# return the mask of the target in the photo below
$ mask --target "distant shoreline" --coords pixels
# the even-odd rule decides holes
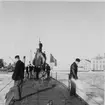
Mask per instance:
[[[96,70],[92,71],[94,70],[89,70],[85,71],[84,69],[84,71],[82,70],[77,72],[104,72],[104,70]],[[50,70],[53,71],[58,71],[65,72],[69,72],[71,70]]]
[[[71,72],[68,70],[51,70],[52,73],[57,73],[55,72],[60,73],[65,73],[69,74]],[[78,71],[78,73],[104,73],[105,71]]]

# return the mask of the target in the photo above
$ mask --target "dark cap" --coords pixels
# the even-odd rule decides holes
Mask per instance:
[[[78,58],[75,59],[77,60],[75,61],[80,62],[80,59]]]
[[[15,60],[16,58],[20,59],[20,57],[21,56],[17,55],[15,56]]]

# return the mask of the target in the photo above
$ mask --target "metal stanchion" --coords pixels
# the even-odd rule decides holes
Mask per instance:
[[[57,71],[56,73],[56,81],[57,79]]]

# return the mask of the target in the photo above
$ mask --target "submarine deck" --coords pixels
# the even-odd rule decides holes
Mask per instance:
[[[19,101],[14,102],[14,104],[12,105],[49,105],[48,102],[51,101],[54,103],[51,105],[85,105],[87,104],[83,101],[77,96],[73,97],[75,96],[70,96],[70,91],[61,83],[55,79],[51,78],[48,80],[44,80],[43,82],[38,80],[30,79],[32,80],[27,80],[23,83],[22,92],[22,99]]]

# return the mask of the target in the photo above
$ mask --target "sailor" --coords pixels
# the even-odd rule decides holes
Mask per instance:
[[[29,69],[27,65],[26,68],[27,78],[29,78]]]
[[[32,76],[32,73],[33,67],[30,61],[29,62],[29,66],[28,64],[29,72],[29,77],[31,80]]]
[[[77,73],[78,71],[78,65],[80,61],[80,59],[78,57],[75,61],[75,63],[74,61],[70,68],[70,73],[69,78],[71,81],[71,90],[70,95],[76,95],[76,85],[74,81],[78,79]]]
[[[50,71],[51,69],[48,63],[47,62],[45,66],[47,74],[47,78],[50,78]]]
[[[12,76],[12,78],[14,81],[14,85],[18,87],[19,95],[20,100],[21,98],[21,93],[22,85],[24,77],[24,73],[25,65],[24,64],[20,59],[19,55],[16,55],[15,58],[16,63],[15,64],[15,68],[14,72]]]

